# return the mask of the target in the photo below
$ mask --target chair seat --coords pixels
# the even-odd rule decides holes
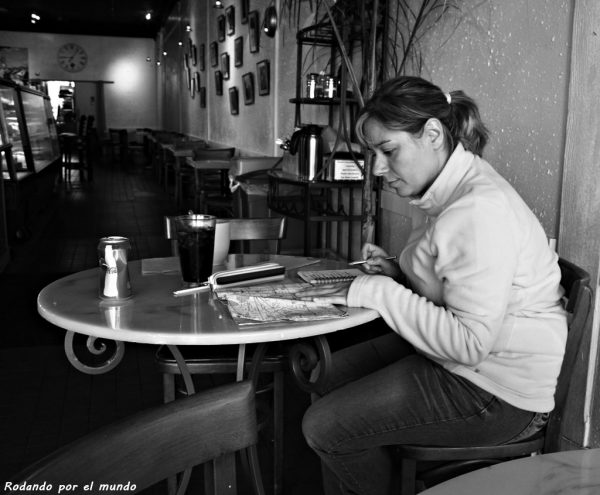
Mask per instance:
[[[416,460],[428,461],[451,460],[466,460],[485,457],[501,457],[506,458],[516,456],[524,456],[542,449],[544,446],[544,437],[541,433],[529,439],[512,444],[510,444],[464,447],[443,447],[411,445],[401,445],[396,447],[397,451],[401,457],[409,457]]]

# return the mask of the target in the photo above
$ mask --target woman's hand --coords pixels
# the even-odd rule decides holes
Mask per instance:
[[[365,243],[363,246],[361,251],[363,258],[366,262],[360,265],[361,270],[368,274],[380,274],[388,276],[396,280],[398,280],[401,275],[401,271],[398,264],[393,260],[386,260],[385,258],[389,257],[388,253],[379,246],[369,243]]]
[[[347,305],[347,296],[351,282],[343,282],[345,283],[325,284],[312,287],[298,291],[295,295],[299,300],[312,301],[319,303],[325,303]]]

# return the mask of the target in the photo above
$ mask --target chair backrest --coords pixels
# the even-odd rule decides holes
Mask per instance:
[[[195,149],[193,152],[193,160],[230,160],[234,155],[236,150],[233,146],[229,148],[209,148]]]
[[[281,241],[286,238],[287,230],[287,217],[265,217],[263,218],[241,218],[229,219],[230,227],[230,241],[237,241],[266,240],[275,240],[275,254],[281,253]]]
[[[591,321],[593,294],[590,285],[590,276],[586,271],[568,261],[561,258],[559,264],[561,271],[561,284],[565,291],[566,309],[568,313],[569,328],[565,353],[555,393],[555,408],[551,414],[546,429],[544,450],[545,454],[565,449],[560,447],[564,440],[562,423],[569,401],[573,396],[568,393],[579,389],[573,386],[575,378],[573,373],[575,369],[588,369],[585,361],[587,355],[583,350],[589,343],[589,333],[591,329]]]
[[[80,492],[87,483],[95,482],[95,489],[89,493],[101,493],[101,484],[112,485],[119,484],[129,487],[121,490],[107,488],[104,493],[128,492],[135,493],[160,481],[194,466],[216,458],[225,453],[231,453],[255,445],[258,439],[254,393],[254,385],[248,380],[210,389],[133,415],[90,434],[62,448],[26,469],[13,478],[13,483],[52,483],[56,488],[60,484],[78,484]]]

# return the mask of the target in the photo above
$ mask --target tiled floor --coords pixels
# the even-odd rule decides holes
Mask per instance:
[[[46,322],[36,312],[36,295],[47,283],[69,273],[96,266],[96,246],[99,238],[108,235],[124,235],[132,241],[132,259],[169,255],[169,246],[162,234],[162,216],[174,213],[173,203],[158,184],[152,171],[140,163],[127,169],[100,162],[95,170],[93,183],[80,182],[75,175],[72,185],[58,184],[52,203],[46,205],[41,216],[31,226],[31,239],[14,246],[11,263],[0,276],[0,391],[0,483],[25,465],[73,439],[114,420],[161,401],[161,379],[153,364],[154,346],[127,345],[124,361],[114,370],[104,375],[86,375],[74,369],[66,360],[62,346],[64,331]],[[284,494],[319,494],[318,464],[304,443],[298,428],[308,398],[291,383],[286,388],[286,421]]]

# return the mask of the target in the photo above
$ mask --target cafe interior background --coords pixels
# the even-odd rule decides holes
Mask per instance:
[[[444,92],[461,89],[476,100],[492,135],[484,157],[512,184],[532,208],[559,253],[590,271],[596,289],[600,232],[597,213],[600,200],[597,186],[600,106],[598,77],[600,8],[595,0],[465,0],[423,33],[418,45],[423,61],[420,74],[441,86]],[[99,133],[111,128],[144,128],[173,130],[220,145],[235,146],[241,156],[283,155],[277,138],[289,138],[294,130],[294,105],[290,102],[296,91],[296,29],[314,22],[314,1],[291,2],[300,7],[298,19],[285,8],[291,3],[283,0],[249,0],[248,7],[262,22],[267,8],[274,5],[279,15],[277,29],[272,38],[261,33],[256,51],[249,51],[248,23],[242,23],[239,0],[223,0],[224,9],[214,9],[214,0],[183,0],[175,3],[158,37],[106,36],[79,33],[59,34],[36,31],[0,31],[0,47],[27,49],[30,81],[74,81],[78,111],[95,116]],[[590,354],[583,359],[581,400],[574,406],[573,443],[587,447],[600,445],[596,373],[597,321],[594,317]],[[377,231],[379,243],[396,253],[401,249],[415,218],[405,202],[383,188],[380,194]],[[218,44],[218,56],[227,51],[230,57],[230,78],[223,81],[223,95],[216,95],[214,74],[217,69],[210,61],[210,45],[218,40],[218,19],[230,5],[236,7],[235,25]],[[256,91],[253,104],[246,104],[240,95],[238,114],[232,114],[228,90],[233,87],[243,88],[243,75],[250,72],[257,75],[257,64],[266,61],[269,65],[269,90],[260,95]],[[56,52],[64,43],[75,43],[86,49],[88,65],[79,72],[68,74],[57,65]],[[190,91],[184,54],[192,45],[204,59],[203,69],[198,62],[192,68],[207,98]],[[234,66],[235,39],[243,36],[243,63]],[[312,110],[316,121],[323,118],[323,110]],[[361,242],[359,230],[353,232],[357,243]],[[315,61],[315,72],[325,68]]]

